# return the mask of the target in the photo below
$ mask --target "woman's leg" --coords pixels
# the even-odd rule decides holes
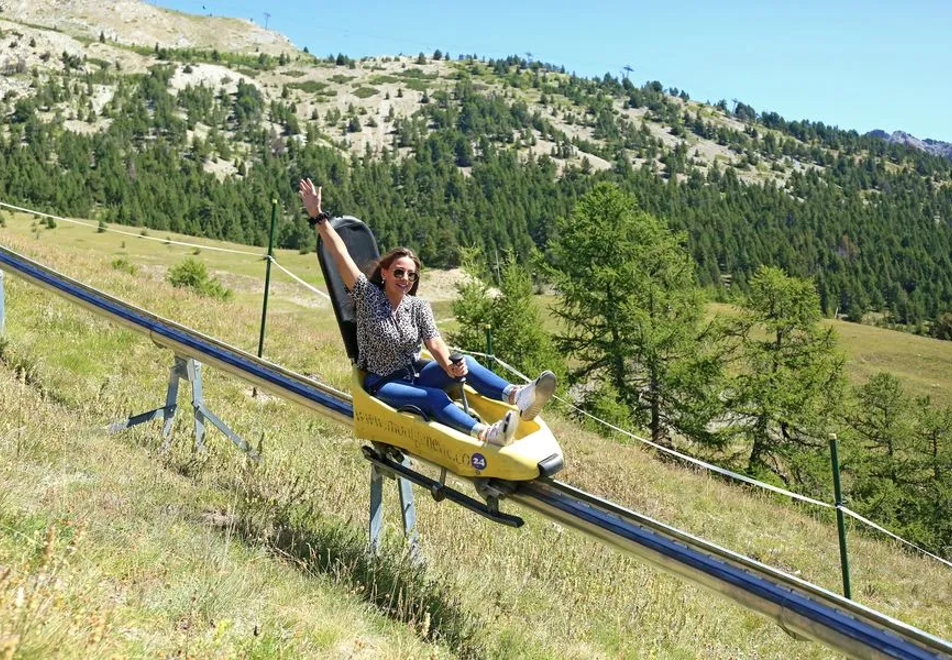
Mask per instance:
[[[411,384],[402,380],[396,380],[385,383],[376,391],[376,397],[395,408],[411,405],[417,407],[440,423],[470,434],[474,431],[478,423],[457,406],[442,389],[434,387],[427,387],[416,384]]]
[[[509,394],[513,387],[510,383],[480,364],[470,356],[464,356],[469,372],[466,376],[466,382],[482,395],[494,399],[509,402]],[[423,386],[444,389],[458,382],[446,373],[436,361],[429,361],[420,370],[417,384]]]

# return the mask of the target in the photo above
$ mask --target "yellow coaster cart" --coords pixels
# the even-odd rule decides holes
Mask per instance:
[[[353,364],[352,392],[355,435],[372,443],[363,448],[364,455],[380,471],[387,475],[410,481],[427,489],[437,500],[448,499],[501,524],[521,526],[521,518],[500,512],[497,503],[523,482],[550,477],[563,467],[562,450],[541,417],[531,421],[519,420],[514,442],[502,447],[482,442],[462,432],[431,420],[419,409],[413,408],[397,410],[369,394],[363,387],[365,374],[356,366],[359,362],[356,335],[356,320],[352,302],[325,246],[319,242],[318,256],[347,352]],[[366,272],[380,255],[370,228],[356,218],[345,216],[330,221],[343,240],[355,262]],[[462,399],[461,388],[465,388],[468,412],[488,424],[500,419],[512,406],[500,401],[485,398],[466,384],[447,392],[456,400]],[[484,502],[466,495],[446,485],[447,472],[472,481]],[[411,468],[410,456],[414,461],[437,466],[440,478],[432,478]],[[372,500],[372,522],[375,513]]]

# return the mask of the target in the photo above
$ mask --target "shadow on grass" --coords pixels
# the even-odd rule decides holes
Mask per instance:
[[[313,498],[306,497],[297,476],[277,498],[267,483],[254,478],[252,469],[232,484],[240,495],[232,524],[236,532],[249,543],[263,543],[275,552],[292,560],[306,572],[330,576],[335,582],[348,586],[350,591],[373,605],[386,616],[409,625],[416,635],[425,641],[442,643],[453,649],[460,657],[476,659],[486,657],[486,649],[478,640],[478,632],[486,625],[476,613],[466,610],[459,597],[447,585],[426,576],[425,568],[400,549],[385,549],[375,554],[370,551],[367,539],[350,525],[323,516],[315,510]]]

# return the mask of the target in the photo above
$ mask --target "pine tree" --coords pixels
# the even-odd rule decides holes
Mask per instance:
[[[823,448],[835,417],[839,415],[844,394],[843,359],[839,354],[833,329],[820,327],[819,297],[811,281],[792,277],[775,267],[761,267],[750,282],[750,292],[740,318],[726,322],[726,335],[733,344],[735,361],[727,368],[735,373],[727,387],[728,424],[722,432],[734,441],[744,441],[749,448],[747,470],[764,476],[772,472],[787,481],[807,479],[816,467],[808,464]]]
[[[675,430],[701,439],[706,422],[714,410],[710,404],[717,363],[705,356],[700,344],[701,299],[695,286],[694,267],[683,245],[685,236],[669,231],[663,222],[640,209],[634,199],[612,184],[601,183],[579,200],[571,214],[556,221],[556,238],[548,246],[553,265],[549,271],[559,295],[553,311],[563,322],[564,332],[556,338],[561,349],[581,364],[570,374],[573,381],[602,386],[595,390],[625,405],[629,422],[649,427],[653,441],[668,441]]]
[[[553,370],[560,379],[565,375],[565,362],[556,349],[552,338],[543,327],[541,313],[533,298],[531,276],[511,255],[507,256],[501,271],[498,293],[491,293],[490,277],[478,250],[464,251],[463,268],[468,277],[457,285],[458,296],[453,302],[453,313],[459,323],[459,329],[451,336],[451,342],[468,350],[481,351],[485,349],[485,330],[488,325],[493,333],[494,354],[503,361],[514,366],[524,373],[535,374],[545,369]]]

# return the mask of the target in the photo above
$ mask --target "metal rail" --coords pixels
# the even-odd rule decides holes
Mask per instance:
[[[64,297],[127,328],[149,336],[158,346],[170,349],[180,356],[193,358],[203,363],[215,366],[240,378],[346,424],[353,424],[353,410],[350,396],[327,385],[301,375],[191,329],[153,314],[65,276],[0,245],[0,269],[6,268],[34,284]]]
[[[522,484],[509,498],[519,504],[561,524],[577,530],[696,585],[704,587],[772,620],[793,635],[818,641],[851,656],[861,658],[952,658],[952,644],[804,581],[555,480]],[[133,330],[146,334],[158,345],[214,366],[345,424],[353,424],[353,410],[350,397],[344,393],[129,304],[62,275],[0,245],[0,267]]]
[[[743,556],[558,481],[524,483],[510,498],[525,507],[621,550],[643,561],[729,599],[772,620],[793,636],[817,641],[853,657],[864,658],[952,658],[952,644],[855,602]]]

